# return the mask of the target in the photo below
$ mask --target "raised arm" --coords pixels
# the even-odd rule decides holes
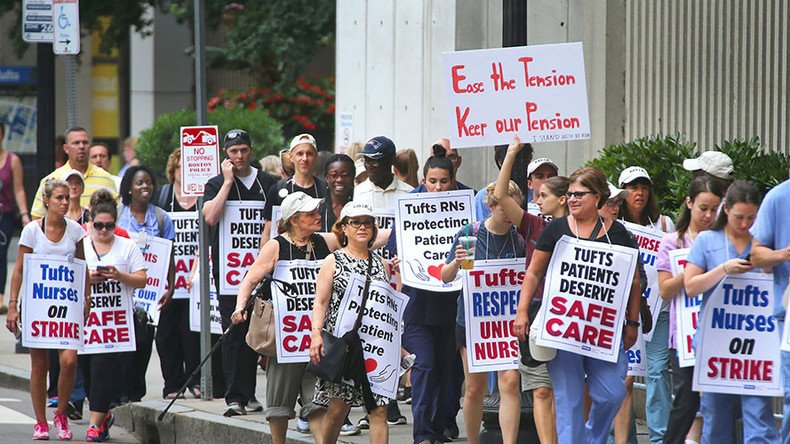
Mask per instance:
[[[509,184],[512,170],[517,156],[523,147],[518,136],[514,135],[514,142],[508,146],[507,152],[498,176],[495,189],[494,196],[498,203],[502,208],[507,216],[512,222],[514,226],[518,227],[525,212],[515,200],[508,198]]]
[[[233,165],[230,160],[226,158],[221,164],[221,169],[223,176],[223,183],[216,196],[212,199],[204,203],[203,210],[203,214],[208,225],[213,226],[217,224],[221,217],[232,185],[234,181]]]

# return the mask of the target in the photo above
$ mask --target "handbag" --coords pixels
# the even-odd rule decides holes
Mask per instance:
[[[368,266],[365,285],[362,296],[361,305],[355,322],[353,328],[342,337],[338,337],[325,330],[321,330],[321,337],[323,342],[324,354],[318,363],[308,362],[306,370],[317,377],[325,381],[337,383],[342,382],[345,376],[346,370],[349,363],[349,348],[348,343],[345,339],[347,335],[356,333],[360,326],[363,314],[368,297],[370,282],[371,282],[370,275],[372,267],[372,253],[368,260]]]
[[[245,340],[248,346],[258,354],[269,356],[274,356],[276,352],[274,312],[272,301],[256,297],[254,301],[253,309],[250,314],[250,323]]]

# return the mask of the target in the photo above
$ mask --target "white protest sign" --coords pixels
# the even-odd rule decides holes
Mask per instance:
[[[189,126],[180,128],[181,152],[180,165],[182,194],[186,196],[200,196],[204,194],[205,183],[220,172],[220,164],[218,134],[218,126]]]
[[[316,282],[323,260],[317,261],[298,260],[286,261],[282,260],[277,262],[273,275],[274,278],[288,283],[288,286],[273,281],[271,288],[272,290],[275,325],[276,350],[278,363],[291,363],[308,362],[311,339],[311,319],[315,296]]]
[[[444,292],[461,290],[461,277],[460,273],[451,283],[443,283],[441,279],[441,271],[453,242],[455,234],[466,225],[472,222],[474,211],[474,200],[473,189],[441,192],[410,193],[397,196],[395,209],[397,248],[400,261],[401,277],[403,284],[419,289]]]
[[[282,211],[281,206],[277,205],[276,206],[272,206],[272,210],[271,225],[269,239],[273,239],[279,235],[278,228],[278,224],[281,217]]]
[[[139,233],[129,233],[131,239],[136,241],[142,252],[147,275],[146,287],[133,290],[133,305],[146,310],[153,320],[154,325],[158,325],[159,311],[158,301],[165,292],[173,242],[169,240],[152,236],[147,236],[144,232]]]
[[[628,365],[627,376],[646,376],[646,363],[645,340],[642,334],[637,334],[637,339],[634,345],[630,349],[626,350],[626,353]]]
[[[684,291],[686,290],[682,286],[675,301],[676,339],[675,347],[677,351],[679,364],[680,367],[689,367],[695,365],[695,353],[692,347],[692,343],[697,330],[700,307],[702,303],[702,295],[690,296]],[[685,270],[686,260],[691,248],[684,248],[670,251],[669,254],[670,265],[673,276],[676,276]]]
[[[610,362],[616,362],[618,358],[626,308],[637,261],[638,250],[618,245],[578,239],[565,235],[556,243],[546,274],[543,303],[541,307],[542,322],[536,340],[536,344],[571,352]]]
[[[570,43],[450,52],[442,53],[442,59],[446,93],[448,132],[453,148],[477,147],[511,143],[516,132],[523,143],[562,141],[590,138],[590,132],[582,42]]]
[[[237,295],[242,280],[258,255],[261,235],[264,225],[264,201],[227,201],[219,227],[220,269],[219,294],[224,295]]]
[[[726,276],[717,286],[706,300],[700,320],[696,343],[696,360],[693,379],[693,391],[741,395],[764,396],[782,396],[780,361],[780,338],[777,331],[778,323],[773,316],[773,275],[753,272]]]
[[[200,270],[198,261],[195,273],[193,277],[190,294],[190,313],[189,318],[190,326],[190,330],[196,332],[201,332],[201,326],[200,301],[201,296],[200,291]],[[219,310],[218,292],[214,291],[215,285],[212,272],[209,272],[210,288],[209,294],[210,296],[210,321],[212,334],[222,334],[221,317]]]
[[[136,343],[132,305],[132,295],[130,288],[116,280],[107,280],[109,281],[91,283],[91,308],[89,317],[85,324],[84,335],[84,349],[80,354],[110,353],[132,351],[136,351]],[[128,261],[118,261],[112,265],[91,259],[88,263],[89,268],[93,270],[100,266],[111,265],[123,272],[128,272],[129,266]],[[86,254],[92,253],[86,249]]]
[[[523,259],[499,259],[497,260],[475,260],[474,270],[463,270],[463,291],[465,315],[466,340],[468,369],[470,373],[518,369],[519,357],[519,346],[517,337],[513,333],[513,326],[518,306],[521,286],[525,273]]]
[[[625,221],[621,221],[628,231],[632,233],[637,241],[645,272],[647,276],[647,286],[642,296],[646,299],[652,315],[652,319],[657,320],[661,311],[663,300],[659,295],[658,272],[656,267],[656,263],[661,240],[665,234],[662,231]],[[644,335],[645,342],[651,342],[654,331],[654,328],[657,323],[655,321],[650,331]]]
[[[175,269],[175,278],[173,299],[188,299],[191,293],[187,289],[187,282],[197,256],[197,252],[199,241],[198,237],[199,233],[198,228],[198,213],[195,211],[187,212],[169,212],[168,214],[173,222],[176,234],[173,246],[173,250]]]
[[[386,229],[393,229],[395,225],[395,212],[393,208],[383,209],[376,208],[373,211],[377,226],[379,230]],[[397,274],[393,268],[392,261],[395,256],[395,254],[383,247],[376,250],[375,251],[382,259],[390,274],[390,284],[393,288],[397,288]]]
[[[385,282],[376,280],[371,282],[367,301],[358,333],[361,340],[367,373],[372,392],[392,399],[396,396],[398,387],[401,356],[401,332],[400,327],[402,315],[408,300],[407,296],[394,290]],[[338,311],[338,317],[333,334],[339,337],[352,329],[358,315],[366,278],[360,274],[352,273]]]
[[[21,299],[22,339],[22,346],[41,349],[66,349],[83,350],[83,340],[86,264],[83,260],[66,258],[61,256],[36,254],[25,254],[24,259],[24,273]]]

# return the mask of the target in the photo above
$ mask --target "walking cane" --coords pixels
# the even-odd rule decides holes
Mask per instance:
[[[170,400],[169,405],[157,416],[157,421],[161,422],[167,412],[177,399],[185,392],[190,381],[197,375],[208,360],[221,344],[223,340],[238,324],[231,323],[227,330],[222,334],[206,356],[192,373],[186,380],[174,398]],[[272,282],[277,282],[283,284],[283,287],[278,287],[288,296],[290,284],[273,278],[271,274],[266,274],[258,286],[268,285]],[[248,300],[243,310],[249,314],[255,299],[260,296],[251,296]],[[251,295],[259,294],[257,286]]]

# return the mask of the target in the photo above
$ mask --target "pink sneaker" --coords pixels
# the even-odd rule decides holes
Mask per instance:
[[[54,414],[54,418],[53,422],[57,431],[57,435],[60,440],[71,440],[73,435],[69,427],[68,422],[68,418],[63,414],[56,410]]]
[[[34,429],[33,440],[49,440],[49,427],[47,421],[41,422],[36,423]]]

